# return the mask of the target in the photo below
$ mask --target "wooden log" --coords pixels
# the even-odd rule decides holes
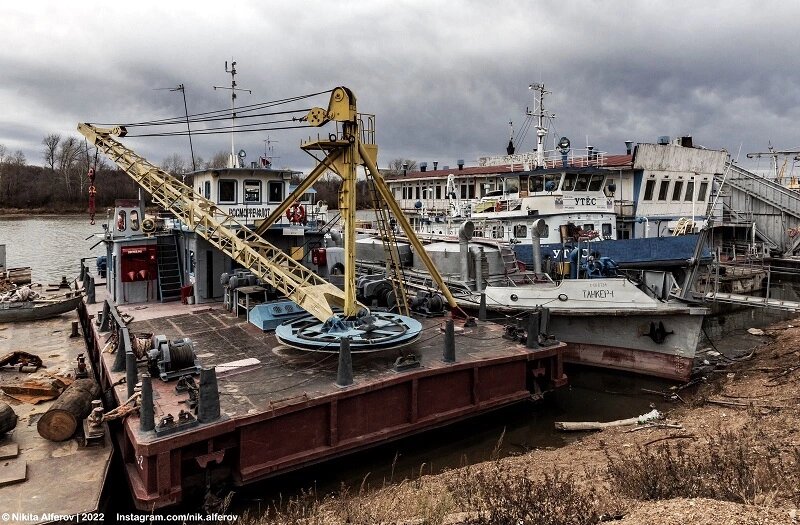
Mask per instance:
[[[1,435],[14,429],[17,423],[17,416],[11,407],[7,403],[0,401],[0,435]]]
[[[656,409],[637,417],[621,420],[606,422],[555,422],[555,429],[562,431],[573,431],[600,430],[605,428],[632,425],[642,424],[661,417],[660,413]]]
[[[84,418],[88,416],[91,410],[91,402],[100,395],[99,385],[92,379],[78,379],[71,384],[42,416],[37,425],[38,433],[46,439],[53,441],[63,441],[71,438]]]

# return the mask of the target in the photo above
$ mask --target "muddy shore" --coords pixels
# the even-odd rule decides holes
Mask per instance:
[[[625,525],[666,524],[800,524],[800,319],[779,322],[764,330],[760,343],[749,353],[712,372],[695,387],[668,392],[672,403],[664,418],[651,425],[612,428],[586,433],[578,441],[557,449],[540,450],[405,481],[374,490],[352,490],[347,493],[318,497],[310,492],[264,517],[244,519],[252,523],[398,523],[462,524],[485,523],[560,523],[581,524],[611,521]]]

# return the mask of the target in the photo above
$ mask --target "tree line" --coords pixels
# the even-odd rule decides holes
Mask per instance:
[[[0,143],[0,210],[17,210],[33,212],[70,213],[87,211],[89,204],[89,180],[87,175],[90,168],[95,169],[95,205],[99,214],[101,209],[113,206],[115,199],[134,198],[138,195],[138,186],[127,174],[113,166],[88,143],[72,136],[64,137],[58,134],[49,134],[41,141],[43,166],[29,165],[23,151],[10,152]],[[337,208],[341,179],[333,175],[321,178],[314,186],[318,200],[323,200],[332,208]],[[160,167],[178,178],[192,171],[192,161],[173,153],[163,161]],[[198,169],[215,169],[227,167],[228,153],[221,150],[206,161],[196,155],[193,165]],[[374,192],[367,181],[359,180],[357,184],[357,202],[359,208],[370,208],[374,206]],[[415,169],[416,162],[406,159],[395,159],[389,165],[388,173],[397,173],[404,169]]]

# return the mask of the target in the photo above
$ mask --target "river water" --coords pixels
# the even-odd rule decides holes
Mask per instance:
[[[249,487],[237,489],[234,510],[257,509],[276,499],[313,486],[322,493],[338,489],[342,483],[358,487],[366,478],[366,484],[375,487],[391,480],[396,481],[488,459],[494,454],[501,456],[522,453],[530,449],[562,446],[579,435],[554,432],[554,422],[558,420],[585,421],[604,421],[630,417],[648,412],[652,404],[663,410],[671,405],[660,396],[643,393],[642,389],[665,391],[671,386],[669,382],[627,374],[575,367],[567,369],[571,385],[554,393],[541,403],[523,403],[440,429],[378,447]],[[90,225],[87,216],[58,216],[28,217],[0,216],[0,244],[6,244],[7,267],[31,266],[34,282],[57,282],[63,275],[70,279],[77,277],[80,259],[104,254],[102,245],[95,246],[102,231],[100,225]],[[741,352],[758,344],[760,339],[747,333],[747,328],[764,326],[796,315],[761,309],[721,307],[715,314],[707,318],[704,329],[708,337],[707,345],[725,353]],[[773,282],[771,296],[794,300],[800,299],[800,286],[797,282]]]
[[[64,275],[69,280],[76,278],[80,271],[80,259],[104,254],[104,247],[99,245],[91,249],[100,239],[94,235],[103,232],[100,224],[90,225],[88,216],[0,216],[0,244],[6,244],[6,264],[8,268],[30,266],[32,270],[32,281],[40,283],[58,282]]]

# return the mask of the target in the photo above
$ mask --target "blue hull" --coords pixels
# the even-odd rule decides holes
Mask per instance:
[[[609,257],[620,266],[627,267],[652,267],[685,266],[688,260],[694,256],[696,245],[700,237],[697,233],[689,235],[619,240],[605,240],[582,243],[580,247],[588,249],[592,253],[597,252],[602,257]],[[566,254],[562,254],[563,246],[559,244],[542,244],[541,251],[543,259],[550,257],[554,262],[568,261],[569,246]],[[518,259],[528,265],[533,263],[532,244],[518,244],[513,246]],[[704,246],[701,253],[701,259],[711,259],[711,252],[708,246]]]

